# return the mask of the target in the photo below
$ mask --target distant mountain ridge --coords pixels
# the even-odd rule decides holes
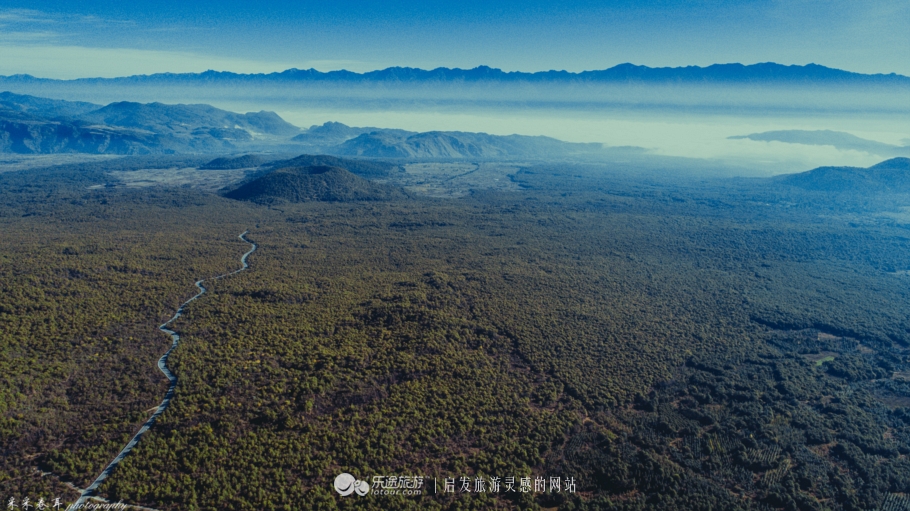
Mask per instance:
[[[211,82],[343,82],[348,83],[495,82],[546,82],[557,83],[638,82],[782,83],[870,84],[910,86],[910,77],[894,73],[884,74],[862,74],[814,64],[800,65],[787,65],[768,62],[746,65],[738,63],[714,64],[709,66],[653,67],[624,63],[607,69],[575,72],[553,70],[536,72],[504,71],[486,66],[467,69],[442,67],[429,70],[407,67],[394,67],[362,73],[343,70],[323,72],[311,68],[304,70],[293,68],[281,72],[249,74],[210,70],[200,73],[163,73],[112,78],[83,78],[72,80],[46,79],[24,74],[0,77],[0,82],[44,82],[148,84]]]
[[[899,146],[866,139],[848,133],[829,130],[778,130],[739,136],[727,137],[731,139],[747,139],[755,141],[771,142],[775,141],[792,144],[823,146],[832,146],[841,150],[856,150],[885,157],[902,156],[910,156],[910,146]]]

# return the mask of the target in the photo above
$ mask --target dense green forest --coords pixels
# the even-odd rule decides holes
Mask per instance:
[[[523,192],[481,192],[457,200],[391,196],[390,200],[256,204],[178,188],[86,188],[107,179],[102,164],[0,174],[0,451],[0,498],[77,497],[66,481],[84,489],[119,451],[161,400],[168,382],[154,365],[171,341],[156,328],[194,293],[193,281],[234,270],[247,246],[236,238],[244,230],[258,246],[249,271],[207,284],[210,294],[191,304],[173,325],[182,341],[168,363],[180,380],[171,406],[98,492],[107,499],[160,509],[770,509],[901,510],[910,505],[910,276],[910,235],[895,218],[863,211],[863,200],[839,212],[824,196],[743,183],[636,179],[577,166],[528,166],[513,176]],[[573,477],[577,492],[432,492],[417,496],[338,496],[331,483],[341,471],[365,478],[377,475],[421,476],[442,483],[446,478]]]

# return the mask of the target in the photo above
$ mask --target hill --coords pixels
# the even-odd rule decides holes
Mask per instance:
[[[286,167],[274,171],[247,183],[225,194],[228,198],[261,203],[286,202],[309,202],[313,201],[330,202],[372,201],[399,199],[407,197],[402,191],[389,186],[377,184],[357,176],[343,168],[327,166],[311,166],[307,167]]]
[[[390,133],[400,136],[407,136],[415,133],[403,130],[378,128],[374,127],[351,127],[341,123],[335,122],[327,122],[322,125],[314,125],[304,132],[292,138],[293,141],[313,146],[326,148],[338,145],[363,134],[378,132]]]
[[[821,167],[803,173],[780,176],[773,179],[778,183],[816,191],[862,193],[910,193],[910,158],[901,157],[888,160],[867,168],[849,167]]]
[[[287,160],[282,160],[269,163],[265,166],[275,169],[287,167],[304,167],[321,166],[338,167],[343,168],[356,175],[367,178],[376,178],[388,176],[389,173],[399,168],[399,166],[395,164],[387,162],[342,158],[326,155],[310,155],[306,154]]]

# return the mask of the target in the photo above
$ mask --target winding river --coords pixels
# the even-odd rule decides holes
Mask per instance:
[[[170,383],[167,393],[155,412],[143,425],[130,441],[91,484],[81,492],[79,499],[66,510],[73,511],[84,508],[85,502],[118,465],[131,451],[146,432],[150,429],[157,419],[168,407],[175,393],[178,378],[168,369],[167,362],[170,355],[178,346],[180,338],[179,333],[167,327],[181,316],[185,307],[205,294],[207,290],[202,284],[207,280],[217,280],[231,276],[250,268],[246,259],[257,250],[257,245],[245,238],[249,231],[243,231],[238,238],[252,246],[240,259],[242,266],[235,271],[207,279],[200,280],[194,283],[199,292],[180,306],[172,317],[158,328],[172,338],[171,348],[158,360],[157,366],[168,379]]]

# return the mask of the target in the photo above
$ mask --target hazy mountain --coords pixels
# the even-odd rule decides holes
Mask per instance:
[[[829,83],[876,84],[910,86],[910,77],[894,74],[867,74],[855,73],[814,64],[789,66],[769,62],[747,65],[736,63],[711,65],[706,67],[695,66],[654,68],[626,63],[607,69],[574,73],[565,71],[523,72],[505,72],[499,69],[481,66],[470,69],[435,68],[431,70],[403,67],[395,67],[363,73],[357,73],[346,70],[323,72],[313,69],[303,70],[295,69],[265,74],[244,74],[210,71],[199,73],[166,73],[115,78],[86,78],[69,81],[83,83],[156,84],[198,82],[214,84],[226,82],[249,83],[265,81],[272,82],[479,82],[483,81],[510,82],[701,82]],[[0,83],[20,84],[39,81],[48,82],[60,80],[41,79],[28,75],[0,76]]]
[[[549,137],[512,135],[500,136],[482,133],[433,131],[420,133],[397,129],[386,129],[371,127],[350,127],[333,121],[320,126],[315,126],[292,139],[332,155],[378,158],[431,159],[494,158],[545,158],[595,154],[603,150],[602,144],[583,144],[563,142]]]
[[[196,130],[186,135],[160,134],[148,130],[74,121],[46,119],[2,109],[0,113],[0,152],[28,154],[85,153],[134,155],[218,152],[236,149],[236,143],[251,140],[248,135],[246,139],[235,137],[238,133],[231,131],[226,138],[215,130]]]
[[[335,148],[331,152],[338,155],[353,156],[423,159],[498,158],[533,157],[561,157],[596,153],[604,149],[602,144],[588,143],[590,144],[570,143],[543,136],[523,136],[519,135],[499,136],[484,133],[446,132],[437,131],[404,135],[388,131],[361,134]]]
[[[683,115],[688,119],[694,114],[753,115],[767,116],[773,113],[818,112],[892,116],[910,112],[910,77],[893,74],[866,75],[815,65],[793,66],[768,63],[751,65],[731,64],[661,68],[624,64],[608,69],[582,72],[550,71],[532,73],[510,72],[483,66],[470,69],[439,68],[431,70],[398,67],[364,73],[344,71],[289,70],[265,74],[244,74],[211,71],[179,74],[168,73],[114,78],[90,78],[70,80],[51,80],[22,75],[0,78],[0,89],[25,94],[109,103],[119,101],[240,105],[256,104],[263,109],[275,111],[439,112],[445,116],[461,113],[484,116],[491,112],[532,111],[549,116],[555,111],[587,112],[644,112]],[[365,127],[359,134],[325,125],[287,135],[302,135],[295,142],[308,152],[317,152],[373,130]],[[521,124],[509,115],[511,125]],[[509,130],[522,133],[520,125]]]
[[[85,102],[65,101],[11,93],[12,92],[0,92],[0,108],[5,108],[10,110],[29,114],[40,117],[50,118],[73,117],[98,109],[101,105]]]
[[[547,158],[598,154],[604,147],[600,144],[567,143],[552,138],[514,135],[504,136],[463,132],[435,132],[417,133],[403,130],[368,127],[356,128],[332,121],[302,132],[272,112],[237,114],[206,105],[118,102],[67,118],[35,115],[29,111],[58,112],[75,112],[90,105],[23,96],[6,95],[14,109],[0,105],[0,151],[26,153],[82,152],[104,154],[160,154],[217,152],[277,144],[286,149],[290,143],[338,156],[352,156],[421,159],[502,158]],[[267,161],[254,155],[237,159],[212,161],[207,168],[244,168],[262,165]],[[326,161],[290,162],[294,165],[340,165],[340,161]],[[388,169],[363,168],[362,175],[387,175]]]
[[[838,192],[873,193],[887,192],[894,193],[910,193],[910,158],[901,157],[888,160],[867,168],[847,167],[821,167],[803,173],[780,176],[773,179],[778,183],[810,190]]]
[[[167,105],[159,103],[146,104],[119,102],[99,108],[93,104],[53,100],[5,93],[0,104],[0,151],[29,154],[44,154],[78,152],[102,154],[161,154],[218,152],[263,144],[286,142],[290,136],[301,131],[272,112],[264,112],[241,114],[225,111],[206,105]]]
[[[285,201],[292,202],[327,201],[336,202],[385,200],[405,198],[407,196],[400,190],[390,186],[373,183],[342,168],[329,166],[311,166],[307,167],[288,167],[279,169],[246,183],[224,195],[229,198],[264,203],[269,203]]]
[[[741,136],[727,137],[733,139],[748,139],[756,141],[777,141],[786,143],[808,145],[830,145],[842,150],[856,150],[887,157],[896,156],[910,155],[910,145],[905,147],[864,139],[848,133],[826,130],[809,131],[801,130],[783,130],[779,131],[771,131]]]
[[[79,116],[80,120],[107,125],[145,129],[156,133],[179,134],[191,133],[201,130],[212,132],[213,136],[224,138],[250,139],[257,135],[291,136],[300,132],[300,129],[286,122],[273,112],[261,111],[257,113],[240,114],[218,109],[209,105],[198,104],[192,105],[168,105],[160,103],[143,104],[131,102],[117,102]]]
[[[402,130],[377,128],[375,127],[350,127],[341,123],[335,122],[327,122],[320,126],[316,125],[311,127],[303,133],[292,138],[293,141],[317,147],[332,147],[341,144],[362,134],[378,132],[382,132],[394,134],[400,136],[407,136],[415,133]]]
[[[152,150],[163,145],[155,133],[109,126],[87,125],[64,121],[56,121],[6,109],[0,109],[0,152],[28,154],[79,153],[110,154],[147,154],[166,151]]]

